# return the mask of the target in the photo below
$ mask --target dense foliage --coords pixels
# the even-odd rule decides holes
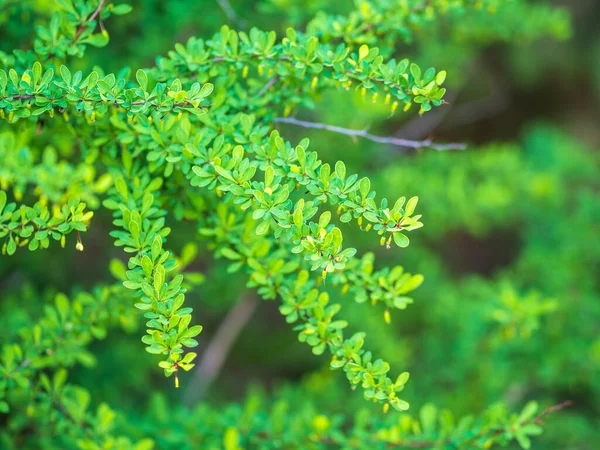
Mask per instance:
[[[600,366],[598,265],[600,258],[598,182],[600,171],[596,154],[552,125],[532,125],[516,143],[447,144],[422,133],[414,139],[388,138],[345,126],[360,117],[385,124],[409,114],[416,126],[459,116],[455,92],[468,84],[479,51],[492,45],[524,45],[542,38],[560,42],[570,36],[570,17],[563,9],[521,0],[358,1],[347,6],[325,1],[265,0],[244,8],[224,0],[120,3],[74,0],[18,2],[0,0],[0,262],[2,345],[0,360],[1,448],[216,448],[456,448],[593,448],[597,437]],[[251,321],[224,371],[212,358],[224,358],[241,327]],[[365,141],[356,154],[346,134]],[[256,312],[255,295],[269,301]],[[238,386],[249,379],[260,381],[247,390]],[[298,120],[309,112],[321,122]],[[171,383],[158,379],[156,363]],[[211,340],[200,324],[217,331]],[[398,144],[413,151],[398,155]]]

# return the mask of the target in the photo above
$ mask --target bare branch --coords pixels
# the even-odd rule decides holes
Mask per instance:
[[[256,98],[260,97],[266,93],[274,84],[278,82],[280,78],[278,74],[269,80],[269,82],[257,93]]]
[[[246,21],[240,18],[235,11],[229,2],[229,0],[217,0],[218,4],[225,14],[230,21],[234,23],[243,28],[246,26]]]
[[[253,294],[247,293],[242,297],[228,313],[219,326],[216,332],[206,348],[201,360],[194,370],[193,377],[190,381],[187,389],[185,393],[185,401],[188,405],[192,405],[202,397],[218,375],[236,339],[251,317],[259,302]]]
[[[427,139],[419,141],[405,139],[394,137],[383,137],[369,134],[366,129],[360,130],[356,130],[320,123],[304,121],[293,118],[275,118],[274,121],[278,123],[287,123],[307,128],[323,129],[353,137],[361,137],[374,142],[417,149],[424,148],[431,148],[438,151],[457,150],[465,150],[466,144],[461,143],[435,144],[431,139]]]

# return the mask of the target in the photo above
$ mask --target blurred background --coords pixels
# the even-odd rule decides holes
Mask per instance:
[[[368,176],[380,196],[419,195],[424,228],[411,234],[410,248],[387,250],[348,225],[343,228],[347,241],[361,253],[373,251],[382,265],[402,265],[411,272],[424,274],[425,282],[414,294],[415,304],[393,315],[391,325],[386,325],[379,310],[365,307],[331,289],[332,299],[343,304],[345,318],[367,332],[370,346],[397,369],[412,372],[405,396],[415,410],[430,402],[462,414],[476,413],[501,400],[516,408],[535,398],[544,406],[571,399],[575,404],[557,415],[533,448],[590,450],[600,448],[600,39],[600,4],[594,0],[551,2],[563,8],[549,32],[527,34],[538,24],[509,24],[521,18],[508,15],[493,18],[507,30],[501,38],[487,39],[485,28],[475,44],[459,27],[397,47],[396,55],[448,71],[448,104],[420,117],[414,111],[389,117],[389,109],[353,92],[327,93],[313,108],[298,112],[298,118],[356,129],[368,127],[371,134],[469,144],[465,151],[415,150],[379,144],[334,133],[281,124],[281,133],[293,143],[306,136],[324,161],[344,160],[349,172]],[[204,242],[185,247],[198,236],[192,225],[173,223],[172,248],[196,256],[191,264],[198,285],[187,298],[204,330],[200,337],[199,360],[208,347],[224,358],[222,367],[194,370],[182,379],[183,389],[176,391],[155,367],[155,357],[142,351],[137,330],[143,325],[133,308],[123,316],[126,331],[117,329],[90,347],[90,359],[72,373],[71,380],[89,389],[94,398],[135,417],[145,408],[157,415],[161,404],[237,402],[252,392],[277,392],[292,403],[301,398],[329,412],[366,408],[372,414],[381,414],[380,407],[367,405],[359,392],[350,394],[343,375],[329,370],[327,357],[315,357],[279,315],[277,302],[260,302],[245,287],[245,276],[227,274],[224,260],[214,260]],[[104,49],[90,49],[81,65],[97,64],[109,70],[153,66],[156,57],[191,36],[210,37],[224,22],[235,28],[274,29],[280,37],[288,25],[301,28],[319,11],[342,14],[352,9],[352,2],[317,0],[134,0],[134,12],[110,21],[111,43]],[[111,260],[124,258],[106,239],[111,228],[109,216],[100,212],[85,240],[86,252],[53,247],[49,250],[0,258],[0,342],[9,342],[26,318],[40,315],[40,299],[114,279],[107,269]],[[52,12],[52,0],[36,0],[36,16],[11,8],[15,20],[4,21],[0,30],[0,50],[10,51],[19,37],[26,48],[35,26]],[[147,398],[148,385],[162,394]]]

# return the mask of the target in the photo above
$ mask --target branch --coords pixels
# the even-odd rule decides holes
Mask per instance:
[[[280,77],[281,76],[277,75],[272,78],[269,81],[261,90],[257,93],[256,98],[258,98],[265,94],[273,85],[279,81]]]
[[[228,313],[225,318],[221,323],[212,339],[207,346],[200,362],[195,369],[191,380],[185,393],[185,400],[190,406],[202,397],[218,375],[236,339],[252,315],[258,304],[256,297],[251,294],[247,294],[242,297]]]
[[[87,23],[92,22],[100,13],[103,7],[106,0],[101,0],[97,8],[94,12],[88,19],[85,24],[82,24],[78,29],[75,36],[74,41],[76,41],[85,29]]]
[[[217,0],[218,5],[223,11],[229,20],[234,23],[243,28],[247,25],[245,20],[240,18],[235,11],[229,2],[229,0]]]
[[[366,129],[360,130],[354,130],[326,124],[304,121],[293,118],[286,118],[280,117],[273,120],[277,123],[287,123],[307,128],[322,129],[354,137],[361,137],[378,143],[389,144],[402,147],[407,147],[416,149],[425,148],[431,148],[438,151],[457,150],[465,150],[466,144],[461,143],[439,144],[434,144],[432,140],[428,139],[420,141],[411,140],[393,137],[383,137],[369,134]]]
[[[559,404],[548,407],[541,413],[533,419],[521,423],[521,425],[525,425],[535,423],[539,425],[543,425],[542,419],[549,414],[564,409],[573,405],[574,401],[567,400]],[[396,447],[421,448],[432,448],[440,442],[426,441],[392,441],[387,443],[389,446]],[[502,428],[491,431],[491,433],[485,432],[471,437],[470,440],[481,438],[487,436],[496,436],[505,432],[506,428]],[[450,446],[454,444],[453,439],[444,441],[444,445]]]

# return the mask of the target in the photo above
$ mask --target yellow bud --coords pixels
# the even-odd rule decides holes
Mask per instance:
[[[177,116],[178,121],[179,120],[181,119],[183,115],[182,111],[180,111]]]
[[[384,102],[385,104],[389,104],[391,100],[391,95],[392,94],[388,93],[385,98]]]
[[[83,251],[84,249],[84,247],[81,241],[78,241],[76,245],[76,249],[79,251]]]
[[[49,114],[51,118],[53,118],[55,113],[53,108],[52,107],[49,111]]]
[[[410,101],[409,103],[408,103],[404,106],[403,111],[405,112],[409,110],[411,108],[412,104]]]
[[[60,244],[62,248],[65,248],[66,243],[66,239],[65,235],[62,235],[60,240]]]
[[[175,375],[175,387],[178,388],[179,388],[179,380],[177,372]]]
[[[264,68],[262,64],[259,64],[258,67],[258,73],[261,77],[264,73]]]
[[[271,188],[269,187],[267,187],[264,189],[265,193],[266,193],[270,195],[272,195],[273,192]]]
[[[13,122],[14,116],[14,111],[11,111],[8,116],[8,122],[11,123]]]
[[[5,118],[5,114],[3,109],[0,109],[0,119],[4,119]]]
[[[290,115],[292,111],[292,106],[293,105],[289,104],[285,107],[283,115],[286,117]]]
[[[376,91],[372,96],[372,101],[374,104],[377,100],[378,98],[378,94]]]
[[[382,245],[384,245],[386,240],[385,236],[382,236],[380,239],[380,245],[384,246]]]
[[[299,173],[300,171],[298,166],[294,164],[290,166],[290,171],[295,173]]]
[[[94,110],[91,114],[91,122],[95,122],[95,118],[96,114]]]
[[[370,223],[366,225],[365,230],[365,231],[369,231],[372,227],[372,224]]]
[[[350,288],[349,284],[345,284],[342,288],[341,290],[342,294],[344,294],[348,292]]]
[[[316,76],[314,77],[313,78],[311,84],[311,89],[313,89],[317,86],[318,82],[318,77]]]
[[[325,268],[322,272],[322,279],[325,279],[327,275],[327,271]]]
[[[388,413],[389,409],[389,403],[385,403],[383,407],[383,410],[384,414]]]
[[[366,96],[367,92],[366,88],[364,87],[362,87],[361,90],[361,96],[364,97]]]
[[[387,324],[390,324],[391,322],[391,317],[390,313],[388,309],[386,309],[384,313],[384,319]]]
[[[67,112],[65,111],[63,114],[64,119],[65,121],[69,121],[69,116]]]
[[[148,118],[149,123],[152,123],[153,120],[151,115],[149,115]]]
[[[392,104],[391,108],[391,112],[392,114],[397,110],[398,106],[398,102],[396,101],[395,100]]]
[[[246,64],[243,68],[242,73],[242,77],[245,78],[247,77],[248,73],[248,67]]]

